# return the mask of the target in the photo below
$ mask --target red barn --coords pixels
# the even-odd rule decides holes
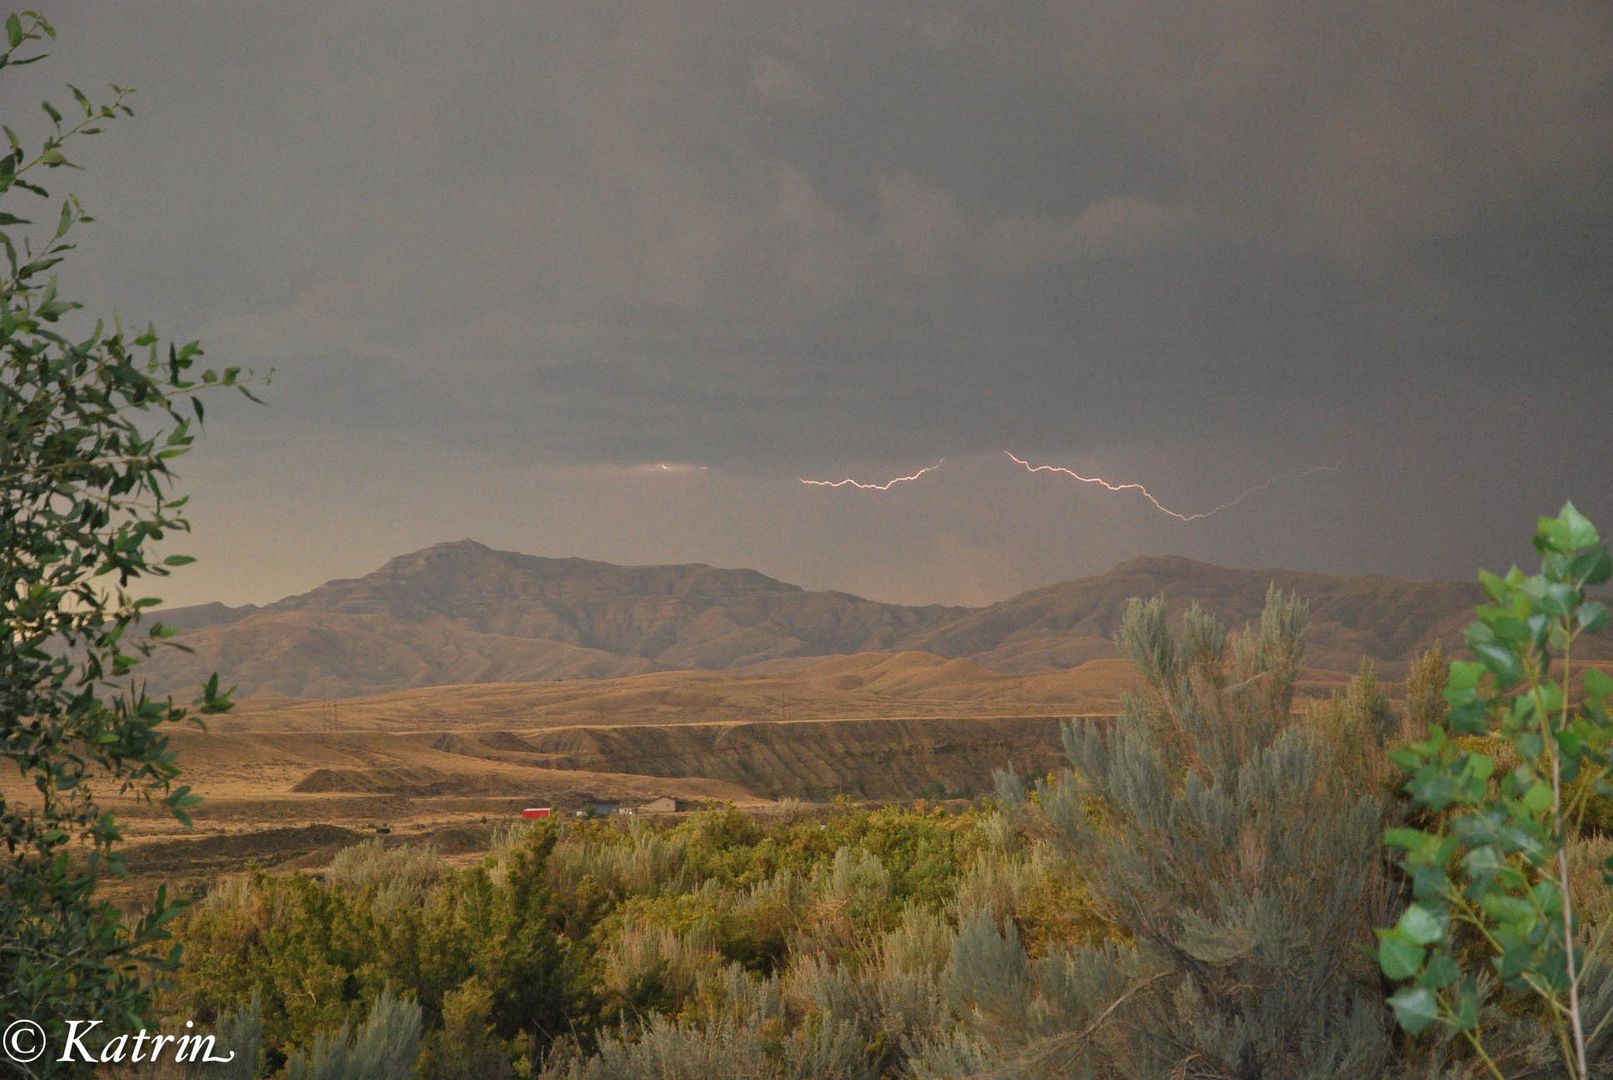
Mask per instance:
[[[552,807],[536,807],[534,808],[526,808],[521,812],[521,816],[525,819],[546,819],[551,817]]]

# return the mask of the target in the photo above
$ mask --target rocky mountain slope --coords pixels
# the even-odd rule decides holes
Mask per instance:
[[[1308,660],[1318,669],[1343,671],[1369,656],[1391,671],[1436,641],[1454,643],[1480,594],[1473,584],[1224,568],[1177,557],[1140,557],[1103,574],[1038,589],[984,608],[882,604],[840,592],[808,591],[749,570],[687,565],[629,567],[578,559],[552,559],[493,550],[472,541],[458,541],[400,556],[363,578],[339,580],[262,607],[199,606],[160,613],[193,652],[166,652],[142,669],[154,687],[182,692],[216,670],[244,696],[342,697],[437,685],[615,677],[667,670],[737,668],[784,660],[905,649],[970,660],[988,669],[1012,673],[1064,669],[1114,654],[1111,638],[1128,597],[1162,595],[1177,609],[1195,600],[1235,625],[1257,617],[1269,585],[1294,590],[1311,601],[1313,618]]]

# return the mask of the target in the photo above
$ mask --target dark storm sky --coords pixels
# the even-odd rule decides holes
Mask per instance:
[[[634,562],[709,561],[896,600],[982,601],[1156,551],[1242,565],[1467,577],[1479,566],[1523,557],[1532,516],[1568,498],[1613,525],[1607,438],[1613,318],[1613,5],[1523,3],[728,3],[724,2],[208,3],[58,4],[56,56],[4,88],[8,124],[32,124],[40,92],[65,82],[135,84],[140,114],[89,145],[75,187],[100,215],[65,286],[94,305],[205,343],[216,361],[277,368],[266,408],[221,408],[187,469],[201,561],[163,590],[174,601],[271,599],[434,541],[472,536],[499,547]],[[1277,472],[1342,459],[1340,470],[1277,484],[1220,516],[1182,525],[1137,499],[1015,470],[1001,450],[1146,485],[1168,505],[1200,511]],[[889,478],[946,456],[942,470],[886,493],[805,489],[798,476]]]

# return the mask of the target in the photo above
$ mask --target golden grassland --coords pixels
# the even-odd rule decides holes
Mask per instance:
[[[774,662],[736,671],[665,672],[610,679],[433,687],[341,700],[248,699],[201,730],[184,726],[171,733],[187,781],[205,800],[189,830],[160,808],[114,797],[107,801],[127,826],[131,878],[114,892],[140,896],[159,880],[190,888],[249,865],[318,868],[344,846],[384,830],[402,842],[429,842],[448,856],[480,849],[492,829],[535,804],[569,814],[595,798],[633,806],[662,796],[764,812],[782,801],[825,802],[841,795],[869,803],[972,796],[989,788],[993,767],[1045,772],[1063,763],[1058,725],[1067,716],[1112,714],[1131,680],[1123,660],[1096,660],[1067,671],[1012,676],[926,653],[902,652]],[[8,799],[29,796],[16,777],[0,779]],[[1323,673],[1309,687],[1325,695],[1336,681]]]
[[[1065,671],[1011,675],[920,651],[772,662],[734,671],[662,672],[608,679],[440,686],[338,700],[248,699],[201,730],[185,726],[171,732],[187,782],[205,799],[187,830],[160,807],[112,797],[107,802],[126,823],[132,878],[114,892],[141,896],[160,880],[191,888],[247,866],[318,868],[343,847],[384,830],[402,843],[428,842],[448,856],[481,849],[491,831],[532,805],[570,814],[596,798],[632,807],[662,796],[765,813],[783,801],[819,803],[845,796],[868,804],[972,796],[989,790],[994,767],[1044,773],[1064,764],[1058,727],[1066,716],[1114,714],[1133,677],[1125,661],[1102,658]],[[1301,687],[1308,696],[1326,697],[1343,684],[1336,673],[1315,670]],[[8,800],[29,797],[15,776],[0,780]]]

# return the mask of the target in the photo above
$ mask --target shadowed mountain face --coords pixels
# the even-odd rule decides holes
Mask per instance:
[[[1257,571],[1225,568],[1178,557],[1143,557],[1129,561],[1104,574],[1042,588],[954,619],[907,645],[947,656],[967,656],[994,670],[1017,672],[1071,667],[1091,659],[1114,655],[1113,638],[1129,598],[1163,596],[1176,612],[1195,601],[1233,627],[1258,620],[1270,585],[1301,595],[1310,603],[1311,627],[1307,640],[1307,662],[1313,669],[1351,672],[1367,656],[1391,671],[1438,642],[1454,647],[1483,594],[1475,583],[1419,582],[1372,576],[1353,577],[1279,570]]]
[[[340,697],[431,685],[609,677],[672,669],[723,669],[791,658],[907,648],[969,659],[1004,673],[1061,669],[1113,654],[1112,636],[1129,597],[1163,595],[1176,609],[1196,600],[1235,626],[1258,617],[1269,584],[1297,592],[1311,601],[1313,622],[1308,656],[1313,667],[1348,671],[1367,655],[1391,671],[1436,640],[1454,643],[1480,594],[1475,585],[1223,568],[1174,557],[1138,558],[1102,575],[1050,586],[983,608],[888,605],[837,592],[810,592],[752,571],[689,565],[629,567],[578,559],[551,559],[498,551],[464,540],[398,557],[364,578],[336,581],[263,607],[198,606],[161,613],[193,653],[163,652],[142,668],[153,686],[181,693],[216,670],[244,696]]]

